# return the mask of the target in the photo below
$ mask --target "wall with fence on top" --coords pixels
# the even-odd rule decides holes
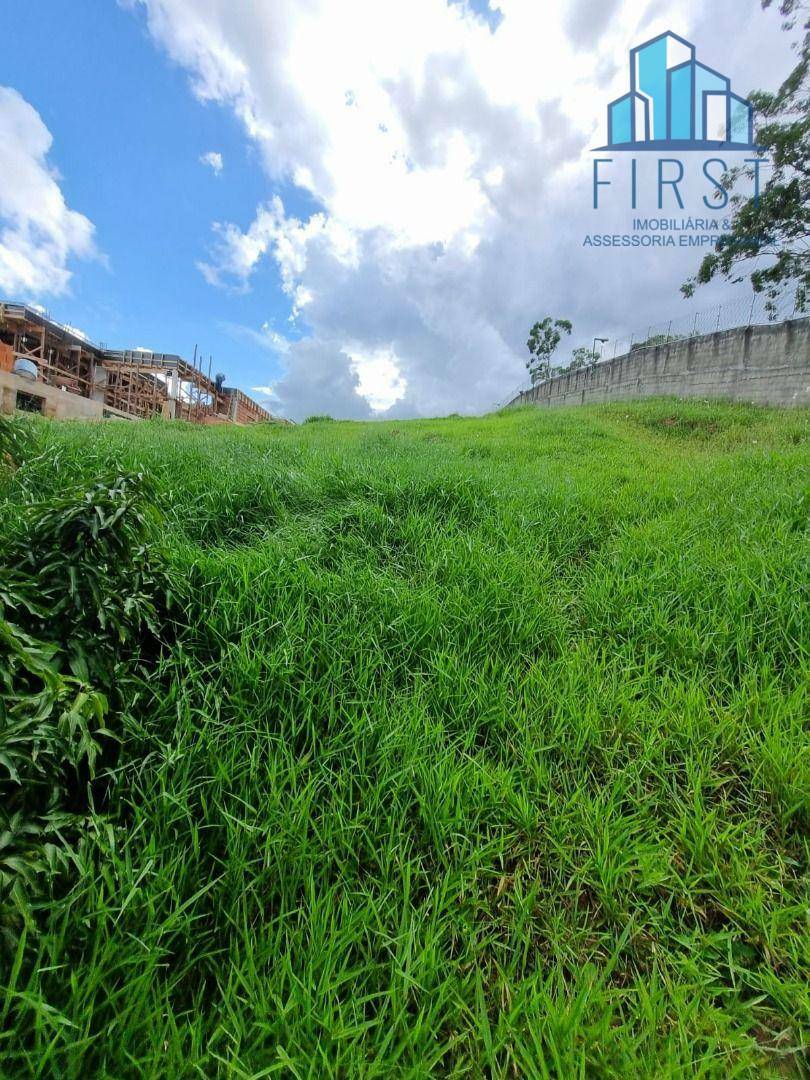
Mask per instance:
[[[773,324],[742,327],[692,337],[666,340],[656,345],[638,346],[615,358],[551,378],[517,394],[508,404],[514,406],[525,404],[552,405],[579,404],[626,400],[655,396],[715,398],[783,406],[810,406],[810,317]]]
[[[600,359],[591,367],[563,371],[535,384],[524,383],[509,394],[499,407],[534,402],[557,404],[663,395],[723,397],[777,404],[809,404],[807,384],[810,380],[810,353],[808,319],[797,314],[792,300],[784,299],[772,308],[760,294],[755,295],[647,327],[638,333],[604,342]]]

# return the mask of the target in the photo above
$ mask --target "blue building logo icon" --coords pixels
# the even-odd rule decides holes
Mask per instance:
[[[695,46],[672,32],[666,32],[630,50],[630,92],[608,104],[608,144],[604,150],[747,150],[756,149],[753,139],[753,108],[748,101],[731,91],[730,79],[696,60]]]

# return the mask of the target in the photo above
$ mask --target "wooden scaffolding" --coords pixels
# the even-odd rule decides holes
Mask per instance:
[[[144,419],[158,416],[195,422],[230,422],[242,424],[276,420],[269,412],[239,390],[223,388],[199,367],[177,355],[140,350],[112,350],[93,344],[73,328],[55,322],[44,313],[27,305],[0,301],[0,348],[11,354],[12,366],[22,361],[21,368],[35,374],[36,380],[69,393],[95,400],[114,413]]]

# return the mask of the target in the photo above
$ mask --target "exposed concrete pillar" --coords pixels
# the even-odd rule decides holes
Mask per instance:
[[[94,364],[91,396],[93,400],[103,402],[105,397],[108,378],[107,371],[101,364]]]

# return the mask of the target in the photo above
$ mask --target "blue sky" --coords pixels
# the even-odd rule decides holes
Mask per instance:
[[[205,258],[212,222],[222,220],[248,223],[257,204],[267,197],[270,185],[240,124],[226,108],[197,101],[189,90],[188,75],[156,48],[146,32],[143,14],[96,0],[71,1],[69,18],[65,0],[4,0],[4,16],[16,39],[38,47],[4,49],[2,81],[16,89],[38,112],[55,139],[49,159],[61,175],[60,185],[69,205],[92,219],[102,259],[75,262],[69,296],[14,298],[40,300],[53,316],[114,347],[145,347],[192,357],[194,346],[234,383],[245,387],[268,382],[278,374],[278,358],[230,329],[243,325],[254,329],[269,321],[289,335],[289,301],[279,290],[277,269],[268,262],[257,269],[250,291],[212,289],[194,266]],[[276,184],[288,205],[299,213],[311,213],[312,201],[290,185]],[[219,175],[199,162],[200,155],[212,151],[222,153],[224,167]]]
[[[280,356],[250,338],[264,324],[287,338],[298,339],[307,330],[290,324],[290,302],[280,289],[277,268],[268,262],[257,267],[249,289],[213,289],[193,267],[205,258],[215,220],[249,224],[256,206],[272,192],[280,195],[289,214],[308,217],[318,204],[294,184],[266,177],[256,151],[232,112],[215,103],[202,103],[190,93],[188,73],[157,50],[147,31],[143,12],[99,0],[71,0],[69,18],[64,0],[4,0],[5,17],[17,41],[35,42],[48,30],[36,63],[29,49],[5,49],[1,80],[18,91],[38,112],[55,139],[50,160],[61,175],[60,185],[69,205],[92,219],[101,258],[75,263],[69,296],[13,298],[41,300],[54,318],[82,329],[90,338],[117,347],[144,347],[191,357],[195,348],[233,383],[248,388],[273,381],[281,372]],[[485,0],[470,0],[470,7],[496,28],[499,18]],[[224,165],[219,175],[199,162],[202,154],[221,153]]]
[[[695,42],[703,59],[729,76],[737,89],[774,86],[790,66],[789,38],[756,0],[572,0],[553,5],[527,0],[88,0],[3,0],[5,44],[0,94],[0,295],[44,305],[53,316],[112,346],[150,348],[191,357],[196,344],[204,361],[278,412],[299,419],[313,411],[358,418],[485,412],[525,378],[527,330],[547,313],[574,321],[571,347],[590,344],[594,336],[621,338],[686,314],[678,287],[697,268],[694,252],[586,251],[585,234],[625,232],[633,225],[618,164],[598,217],[593,217],[591,147],[604,144],[606,104],[625,92],[628,49],[670,28]],[[685,212],[704,216],[703,187],[687,181]],[[693,302],[705,307],[729,293],[713,286]],[[219,174],[199,160],[210,152],[223,157]]]

